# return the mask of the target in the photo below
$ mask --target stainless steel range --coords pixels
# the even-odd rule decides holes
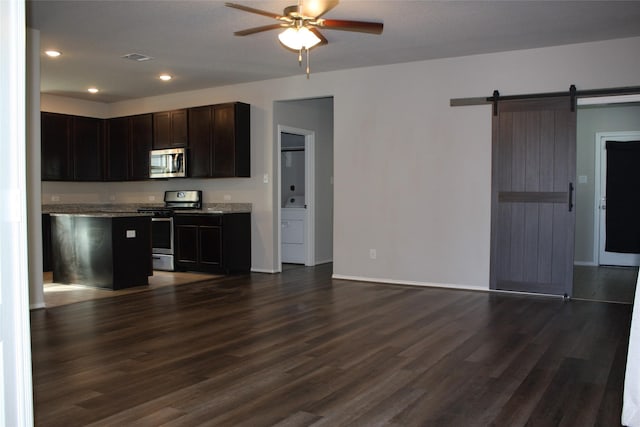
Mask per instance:
[[[152,215],[152,246],[153,268],[155,270],[173,271],[175,269],[174,264],[174,230],[173,221],[174,213],[179,210],[193,210],[202,208],[202,192],[199,190],[184,190],[182,191],[165,191],[163,207],[139,208],[138,212],[148,213]]]

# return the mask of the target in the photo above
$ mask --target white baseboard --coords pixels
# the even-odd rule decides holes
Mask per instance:
[[[598,264],[592,261],[574,261],[574,266],[588,266],[597,267],[598,265]]]
[[[333,261],[333,259],[328,259],[324,260],[316,260],[315,265],[319,265],[328,263],[332,263]]]
[[[443,289],[447,289],[464,290],[491,293],[508,294],[513,294],[532,297],[540,297],[563,298],[563,296],[557,295],[537,293],[533,293],[514,291],[498,290],[467,285],[449,284],[443,284],[427,282],[406,281],[402,280],[386,279],[341,275],[335,274],[331,276],[334,279],[367,282],[385,284],[413,286],[438,288]]]
[[[254,273],[262,273],[273,274],[278,273],[281,271],[270,269],[253,268],[252,267],[250,271]]]
[[[32,310],[42,309],[46,308],[46,305],[43,301],[42,303],[30,304],[29,309]]]
[[[403,285],[427,287],[431,287],[466,290],[481,291],[488,291],[491,289],[468,285],[446,284],[427,282],[423,282],[378,278],[333,274],[332,279],[338,279],[354,281],[359,281],[390,284]]]

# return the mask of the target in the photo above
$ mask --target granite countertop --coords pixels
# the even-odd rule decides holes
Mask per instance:
[[[92,217],[119,218],[120,217],[143,217],[147,216],[150,217],[151,215],[146,213],[128,212],[65,212],[67,213],[59,212],[51,212],[50,215],[55,216],[69,216]]]
[[[42,213],[57,214],[87,214],[96,215],[100,214],[113,216],[118,215],[123,216],[135,214],[136,215],[146,215],[143,213],[138,213],[138,209],[143,208],[163,208],[164,204],[127,203],[129,204],[52,204],[42,205]],[[178,213],[193,214],[213,214],[236,213],[250,213],[252,209],[251,203],[204,203],[202,209],[188,210],[177,210]]]

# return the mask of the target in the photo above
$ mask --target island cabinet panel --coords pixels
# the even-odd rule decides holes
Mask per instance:
[[[42,213],[42,245],[43,267],[43,271],[47,272],[52,270],[51,239],[51,219],[50,214],[46,213]]]
[[[133,216],[97,214],[95,215],[51,214],[51,245],[53,276],[53,282],[65,284],[78,284],[115,290],[148,284],[148,276],[153,274],[152,268],[151,239],[151,219],[147,216]]]
[[[221,215],[199,214],[177,214],[174,219],[176,251],[176,268],[180,270],[216,273],[225,273],[249,271],[251,264],[250,213],[230,213]]]
[[[191,177],[212,177],[216,178],[233,177],[250,177],[250,105],[237,102],[232,103],[190,108],[188,112],[189,143],[190,157],[189,169]]]
[[[154,133],[153,144],[153,149],[163,149],[181,147],[186,147],[188,139],[187,112],[185,109],[153,113],[153,129]]]
[[[73,125],[73,139],[72,143],[73,151],[73,159],[74,181],[102,181],[104,176],[103,167],[104,120],[95,118],[75,116],[72,121]]]
[[[41,180],[69,180],[73,179],[71,138],[72,116],[54,113],[43,112],[41,115]]]

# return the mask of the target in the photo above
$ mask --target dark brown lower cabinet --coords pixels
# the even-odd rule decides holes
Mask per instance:
[[[216,273],[225,273],[249,271],[251,264],[250,213],[230,213],[228,214],[179,214],[174,217],[175,255],[175,265],[177,270]]]
[[[49,213],[43,213],[42,216],[42,243],[43,265],[43,271],[47,272],[52,270],[51,239],[51,218]]]

